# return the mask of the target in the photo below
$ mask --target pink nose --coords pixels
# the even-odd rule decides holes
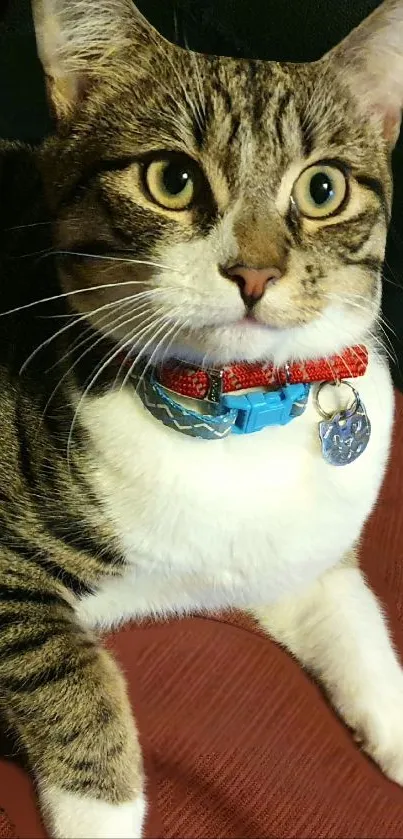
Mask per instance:
[[[279,280],[282,275],[280,270],[273,266],[265,268],[255,268],[239,264],[225,270],[225,274],[228,278],[237,283],[242,298],[247,306],[251,308],[263,295],[268,283]]]

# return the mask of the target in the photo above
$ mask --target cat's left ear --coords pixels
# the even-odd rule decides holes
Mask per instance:
[[[392,147],[398,138],[403,106],[403,0],[386,0],[338,46],[322,59],[326,62],[330,61],[340,77],[356,98],[358,106],[371,118],[381,122],[383,134]]]
[[[33,0],[33,12],[38,52],[45,74],[52,108],[58,120],[66,119],[89,93],[94,83],[104,74],[113,72],[113,57],[135,41],[136,37],[146,37],[150,31],[157,34],[137,10],[131,0]]]

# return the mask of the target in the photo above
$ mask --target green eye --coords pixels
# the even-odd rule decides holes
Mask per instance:
[[[167,157],[152,161],[148,166],[145,173],[145,180],[148,191],[152,199],[161,206],[170,210],[183,210],[191,206],[195,196],[195,177],[194,168],[191,161],[181,158],[176,159]]]
[[[292,197],[300,212],[305,217],[313,219],[322,219],[333,215],[340,210],[346,199],[348,186],[345,174],[335,166],[320,164],[309,167],[301,174],[294,186]]]

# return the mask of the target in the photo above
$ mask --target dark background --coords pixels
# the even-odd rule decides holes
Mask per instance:
[[[197,51],[285,61],[304,61],[316,59],[333,46],[379,4],[381,0],[138,0],[137,5],[149,20],[170,40]],[[0,0],[0,132],[0,137],[37,142],[50,128],[40,67],[36,54],[29,0]],[[396,382],[403,390],[403,141],[402,136],[394,153],[395,196],[393,215],[386,260],[383,311],[390,328],[388,332],[396,357],[394,372]],[[88,0],[89,8],[98,0]]]

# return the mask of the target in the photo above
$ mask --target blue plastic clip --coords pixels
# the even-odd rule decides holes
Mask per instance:
[[[304,412],[309,394],[310,386],[305,384],[293,384],[284,387],[277,391],[255,392],[240,395],[232,394],[224,395],[220,402],[220,406],[237,411],[237,417],[231,433],[244,434],[254,433],[270,426],[286,425],[293,419]]]

